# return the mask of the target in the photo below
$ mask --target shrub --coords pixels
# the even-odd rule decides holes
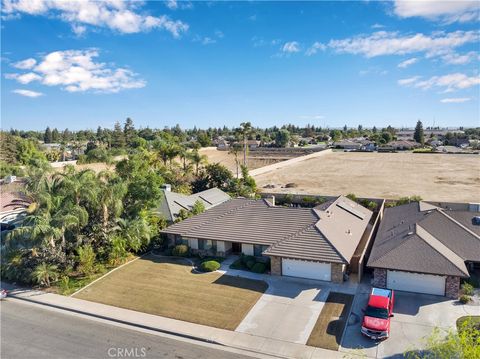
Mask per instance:
[[[205,261],[201,263],[201,267],[202,271],[206,272],[210,272],[218,270],[220,267],[220,263],[214,260],[208,260],[210,261]]]
[[[242,255],[240,259],[241,259],[242,263],[245,265],[250,261],[255,261],[255,257],[247,255]]]
[[[465,295],[470,296],[474,294],[474,288],[471,284],[467,283],[463,283],[461,287],[462,290]]]
[[[256,263],[255,260],[249,260],[246,264],[246,265],[249,270],[253,270],[252,269]]]
[[[239,259],[238,259],[231,264],[230,267],[232,269],[244,269],[244,265],[240,257]]]
[[[94,268],[96,256],[94,251],[91,245],[85,245],[77,249],[78,259],[78,266],[77,268],[79,272],[86,276],[90,275],[94,272],[95,268]]]
[[[266,269],[266,268],[265,264],[258,262],[256,263],[255,263],[251,269],[252,272],[259,273],[264,273]]]
[[[461,296],[460,295],[459,301],[464,304],[468,304],[466,303],[470,302],[471,298],[469,295],[465,295],[465,294]]]
[[[173,256],[185,257],[188,256],[189,252],[189,247],[186,245],[181,244],[183,245],[178,245],[173,248],[172,253]]]

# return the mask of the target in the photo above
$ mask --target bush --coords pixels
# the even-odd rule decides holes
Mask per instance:
[[[220,267],[220,263],[214,260],[208,260],[210,261],[205,261],[201,263],[201,267],[202,271],[206,272],[210,272],[218,270]]]
[[[241,259],[241,262],[245,265],[250,261],[255,261],[255,257],[253,256],[246,255],[242,255],[240,259]]]
[[[258,262],[256,263],[255,263],[251,269],[252,272],[257,273],[264,273],[266,269],[266,268],[265,264]]]
[[[178,245],[173,248],[172,253],[173,256],[185,257],[188,256],[189,252],[189,247],[186,245],[181,244],[183,245]]]
[[[244,264],[242,262],[241,258],[238,259],[231,264],[230,267],[232,269],[244,269]]]
[[[474,294],[474,288],[471,284],[467,283],[463,283],[461,287],[462,290],[464,295],[470,296]]]
[[[466,303],[470,302],[471,298],[469,295],[465,295],[465,294],[461,296],[460,295],[459,301],[463,304],[468,304]]]
[[[249,270],[253,270],[252,269],[256,263],[255,260],[249,260],[246,264],[246,265]]]

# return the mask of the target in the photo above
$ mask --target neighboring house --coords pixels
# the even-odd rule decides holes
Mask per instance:
[[[373,286],[422,293],[446,296],[450,298],[458,298],[461,278],[469,277],[468,268],[480,264],[480,226],[475,224],[474,218],[479,216],[480,212],[451,210],[445,210],[424,202],[416,202],[386,209],[374,242],[367,266],[374,269]]]
[[[333,146],[334,148],[338,148],[354,150],[359,150],[362,148],[362,144],[361,143],[347,140],[343,140],[345,141],[340,141],[334,142]]]
[[[387,144],[386,147],[392,148],[394,150],[412,150],[416,148],[420,147],[420,144],[414,141],[400,140],[396,140],[398,141],[392,141]]]
[[[373,151],[376,149],[376,145],[375,142],[371,141],[367,139],[363,139],[359,141],[361,143],[363,151],[364,150],[369,151]]]
[[[442,130],[438,129],[432,130],[434,129],[424,129],[424,135],[425,141],[429,139],[430,138],[435,137],[440,140],[446,139],[445,138],[448,132],[449,133],[455,133],[460,135],[464,135],[464,131],[460,130],[450,130],[446,129]],[[395,135],[396,136],[398,140],[413,140],[415,131],[413,129],[409,130],[401,130],[396,132]]]
[[[190,211],[197,200],[201,201],[204,205],[206,210],[229,200],[230,196],[218,188],[214,188],[190,195],[186,195],[169,191],[171,190],[167,184],[167,189],[163,191],[164,195],[158,213],[161,215],[170,223],[175,221],[181,209],[188,211]]]
[[[341,283],[356,250],[372,216],[372,212],[342,195],[335,200],[314,208],[307,208],[275,206],[273,200],[232,199],[201,214],[187,219],[171,226],[162,231],[167,234],[170,244],[179,243],[188,244],[194,253],[208,255],[225,256],[232,253],[259,256],[268,256],[271,260],[271,274],[337,282]]]
[[[219,150],[228,150],[230,146],[228,142],[229,141],[227,141],[223,139],[222,139],[218,141],[217,148]]]
[[[16,179],[14,183],[0,184],[0,222],[8,223],[13,221],[17,219],[19,215],[23,215],[30,204],[30,200],[27,198],[23,192],[24,188],[24,183]]]
[[[254,140],[247,140],[247,145],[249,149],[254,149],[260,147],[260,141]],[[241,142],[242,144],[243,146],[243,142]]]

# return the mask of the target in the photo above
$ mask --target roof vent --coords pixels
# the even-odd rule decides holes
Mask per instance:
[[[475,225],[480,225],[480,216],[476,216],[472,218],[472,223]]]
[[[346,232],[346,234],[351,235],[352,235],[352,232],[349,228]]]
[[[411,231],[407,233],[407,236],[410,236],[414,234],[414,233],[415,232]]]

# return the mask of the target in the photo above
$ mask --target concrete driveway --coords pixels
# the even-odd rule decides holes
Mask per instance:
[[[370,340],[360,334],[361,321],[363,317],[362,309],[366,308],[370,287],[364,287],[357,292],[351,316],[339,350],[345,352],[361,353],[374,358],[403,358],[403,353],[408,350],[424,348],[425,343],[423,339],[431,334],[435,327],[447,330],[455,327],[457,318],[466,315],[478,314],[479,307],[462,305],[457,302],[443,297],[410,293],[397,291],[394,310],[394,316],[391,323],[391,335],[389,339],[378,343]]]

